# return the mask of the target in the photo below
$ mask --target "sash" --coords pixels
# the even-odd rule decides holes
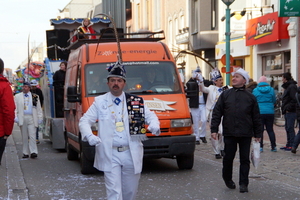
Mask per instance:
[[[130,135],[132,140],[135,141],[142,141],[147,140],[145,124],[145,117],[144,102],[143,98],[142,98],[138,96],[126,93],[125,92],[125,96],[127,105],[128,114],[129,128]]]

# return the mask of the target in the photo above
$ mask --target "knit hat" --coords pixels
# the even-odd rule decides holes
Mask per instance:
[[[232,76],[234,76],[236,73],[241,75],[245,78],[246,82],[247,85],[249,82],[250,77],[249,76],[248,71],[247,73],[244,69],[240,68],[235,72],[232,72]]]
[[[108,68],[107,69],[109,73],[107,77],[107,78],[112,77],[116,77],[121,78],[125,80],[126,80],[126,73],[125,68],[118,60],[116,63]]]
[[[258,81],[258,83],[263,82],[267,82],[267,78],[265,76],[261,76]]]

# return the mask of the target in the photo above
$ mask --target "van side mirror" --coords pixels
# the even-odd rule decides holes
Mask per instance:
[[[77,94],[77,87],[75,86],[69,86],[67,89],[67,101],[72,103],[77,102],[81,102],[80,96],[81,95]]]

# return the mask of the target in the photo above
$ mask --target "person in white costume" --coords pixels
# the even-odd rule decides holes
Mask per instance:
[[[80,120],[79,125],[83,141],[87,141],[91,146],[95,145],[95,154],[94,167],[99,170],[104,172],[106,191],[108,200],[134,200],[136,196],[140,177],[142,169],[143,157],[143,147],[142,140],[147,139],[145,123],[149,124],[148,129],[153,134],[160,135],[160,124],[156,114],[148,109],[144,103],[143,98],[123,92],[126,82],[126,76],[124,67],[118,62],[107,70],[111,73],[107,76],[107,82],[110,92],[96,97],[94,102]],[[92,134],[91,126],[98,120],[98,131],[97,135]]]
[[[223,87],[223,79],[218,69],[214,69],[211,73],[211,78],[214,84],[207,87],[204,86],[202,74],[198,74],[197,78],[199,82],[199,90],[204,93],[208,93],[206,104],[206,115],[207,121],[210,125],[211,122],[212,112],[215,105],[220,95],[223,91],[224,90],[228,89],[228,85]],[[224,151],[224,144],[222,134],[222,125],[220,125],[219,130],[218,136],[216,140],[212,138],[211,139],[212,144],[216,159],[221,159]]]
[[[189,100],[189,104],[191,115],[192,115],[193,123],[194,134],[196,138],[196,144],[199,145],[200,143],[200,139],[201,139],[203,143],[207,143],[206,136],[206,113],[205,100],[203,93],[199,91],[199,87],[197,86],[199,81],[196,80],[197,75],[202,72],[201,71],[199,66],[197,66],[197,69],[193,71],[192,76],[188,82],[187,82],[186,86],[188,90],[193,90],[194,86],[195,87],[195,91],[193,96],[188,96]]]

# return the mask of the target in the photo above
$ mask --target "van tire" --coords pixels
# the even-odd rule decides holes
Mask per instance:
[[[88,174],[93,174],[97,172],[97,168],[96,170],[93,166],[93,162],[89,161],[85,156],[83,152],[81,150],[80,155],[80,159],[81,173],[85,175]]]
[[[194,154],[189,154],[191,155],[184,155],[176,156],[176,158],[177,164],[179,169],[191,169],[193,168],[194,160]]]
[[[78,154],[71,146],[68,142],[68,140],[66,140],[67,157],[68,160],[78,160]]]

